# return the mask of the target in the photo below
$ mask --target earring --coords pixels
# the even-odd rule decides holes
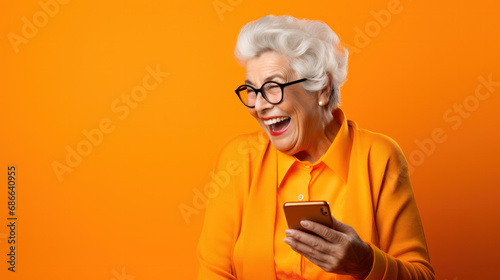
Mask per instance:
[[[323,105],[323,101],[319,101],[319,105],[322,106]]]

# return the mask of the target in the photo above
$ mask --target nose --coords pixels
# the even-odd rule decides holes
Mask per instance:
[[[259,113],[264,111],[268,109],[271,109],[274,105],[268,102],[262,95],[263,94],[259,92],[256,98],[255,109]]]

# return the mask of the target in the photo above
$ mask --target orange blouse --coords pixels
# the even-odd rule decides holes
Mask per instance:
[[[343,112],[338,108],[333,114],[341,127],[328,151],[314,164],[300,161],[275,149],[264,131],[237,137],[229,143],[220,154],[211,185],[210,194],[211,198],[206,209],[205,220],[197,250],[200,265],[197,279],[354,279],[350,276],[328,273],[291,249],[283,240],[287,226],[282,206],[285,201],[312,200],[324,200],[329,202],[332,214],[338,220],[353,227],[361,238],[370,245],[374,253],[374,260],[370,274],[366,279],[434,279],[434,272],[430,264],[423,229],[408,175],[407,164],[401,149],[393,140],[383,135],[358,128],[355,122],[347,121]]]

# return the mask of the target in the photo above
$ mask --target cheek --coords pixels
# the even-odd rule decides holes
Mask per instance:
[[[301,127],[304,128],[307,126],[308,122],[308,112],[304,110],[302,109],[304,108],[296,108],[295,112],[294,113],[295,121],[296,125]]]
[[[291,113],[295,118],[296,123],[301,125],[301,126],[306,124],[311,121],[311,117],[313,117],[314,113],[312,110],[314,104],[313,98],[305,93],[294,93],[295,97],[290,103],[286,104],[286,111]]]
[[[294,132],[295,136],[299,139],[303,139],[307,137],[316,126],[315,121],[314,113],[307,109],[302,106],[297,106],[294,110],[293,114],[295,131]]]

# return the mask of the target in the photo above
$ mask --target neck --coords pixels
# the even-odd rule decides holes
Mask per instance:
[[[308,143],[308,148],[293,155],[300,161],[305,161],[309,162],[313,164],[317,162],[327,151],[333,142],[339,130],[341,125],[337,122],[331,113],[330,113],[328,117],[328,121],[325,122],[317,139],[313,139],[312,141]]]

